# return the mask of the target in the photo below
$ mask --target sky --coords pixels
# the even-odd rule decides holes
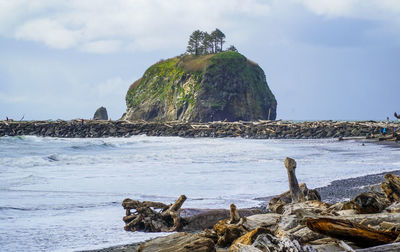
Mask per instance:
[[[86,0],[0,0],[0,119],[8,118],[32,120],[91,118],[98,107],[105,106],[111,119],[119,119],[126,110],[125,95],[131,83],[141,77],[147,68],[161,59],[171,58],[185,52],[189,35],[196,29],[211,32],[217,27],[226,34],[226,46],[233,45],[246,57],[258,63],[265,72],[268,84],[278,102],[277,119],[290,120],[385,120],[388,115],[392,120],[394,111],[400,114],[400,1],[393,0]]]

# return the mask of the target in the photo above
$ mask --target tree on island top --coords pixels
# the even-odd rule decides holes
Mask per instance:
[[[218,28],[211,33],[212,39],[213,37],[214,43],[215,53],[219,51],[220,53],[223,49],[223,45],[225,42],[225,34],[221,31]]]
[[[195,30],[190,36],[187,48],[187,52],[191,54],[199,55],[201,51],[201,46],[203,39],[203,32],[199,30]]]
[[[206,32],[203,32],[203,39],[201,45],[201,50],[202,54],[214,53],[213,40],[212,36]]]
[[[227,48],[227,51],[239,52],[238,51],[235,46],[231,45]]]
[[[187,48],[187,53],[197,55],[212,54],[224,51],[223,50],[223,45],[225,42],[225,34],[217,28],[211,34],[198,30],[194,31],[190,36]]]

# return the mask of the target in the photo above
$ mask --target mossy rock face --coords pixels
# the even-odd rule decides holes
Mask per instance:
[[[142,78],[133,83],[126,94],[127,111],[123,118],[129,120],[164,121],[176,121],[203,122],[223,120],[234,121],[242,120],[249,121],[261,119],[275,119],[277,102],[269,88],[263,70],[256,64],[250,61],[237,52],[220,52],[222,53],[198,56],[188,55],[161,61],[147,69]]]

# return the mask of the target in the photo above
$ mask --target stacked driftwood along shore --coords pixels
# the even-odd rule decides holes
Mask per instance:
[[[122,204],[127,213],[123,220],[127,231],[167,232],[172,231],[179,231],[167,236],[158,238],[142,243],[137,247],[137,251],[149,252],[156,251],[240,251],[244,252],[277,251],[309,252],[316,251],[358,251],[363,252],[400,251],[400,178],[392,174],[384,175],[385,181],[377,188],[372,188],[349,201],[330,204],[323,202],[317,190],[308,188],[305,184],[299,184],[295,175],[296,161],[287,157],[284,163],[288,176],[289,190],[273,198],[269,202],[267,212],[261,213],[257,210],[238,210],[234,204],[230,204],[230,210],[215,210],[207,211],[188,217],[181,217],[182,206],[187,197],[183,195],[170,205],[158,202],[142,202],[130,199],[125,199]]]
[[[0,121],[0,136],[34,135],[38,136],[59,137],[73,138],[78,137],[83,138],[106,137],[127,137],[135,135],[145,134],[149,136],[170,136],[193,137],[238,137],[268,139],[269,138],[286,138],[297,139],[355,137],[374,137],[372,136],[386,137],[393,133],[399,127],[399,123],[387,123],[372,121],[359,121],[355,122],[337,121],[324,121],[302,122],[280,121],[235,122],[186,123],[178,122],[159,122],[129,121],[113,121],[73,120],[71,121],[21,121],[17,122],[9,121]],[[383,129],[385,129],[386,136],[379,135]]]

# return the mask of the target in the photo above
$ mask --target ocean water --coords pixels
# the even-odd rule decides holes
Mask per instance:
[[[327,185],[334,180],[400,169],[400,149],[369,143],[362,144],[356,141],[337,141],[332,139],[314,140],[256,140],[237,138],[200,138],[192,139],[173,137],[157,137],[137,136],[129,138],[68,139],[26,136],[24,137],[0,137],[0,251],[69,251],[100,248],[140,241],[164,234],[124,232],[122,218],[125,212],[120,204],[124,198],[171,203],[183,193],[189,198],[183,205],[187,208],[228,208],[232,202],[239,207],[252,207],[262,204],[256,198],[278,194],[288,189],[286,173],[283,163],[284,158],[288,156],[296,159],[298,165],[296,171],[299,182],[304,182],[311,188]]]

